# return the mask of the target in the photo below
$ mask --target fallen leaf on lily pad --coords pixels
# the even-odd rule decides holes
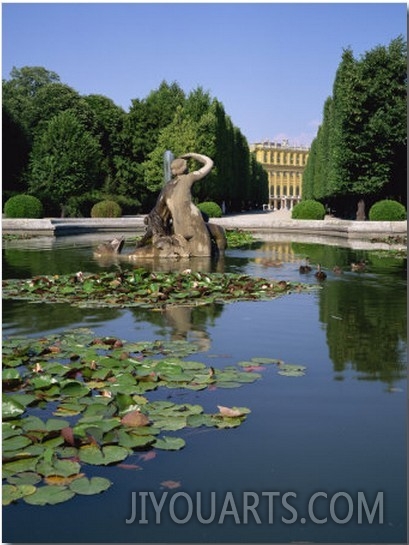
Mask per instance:
[[[222,416],[231,417],[239,417],[249,413],[250,412],[248,409],[235,407],[231,408],[223,406],[218,405],[217,408],[218,406],[219,411]]]
[[[124,426],[131,427],[141,427],[146,426],[150,423],[149,418],[138,410],[134,410],[127,413],[122,417],[121,422]]]
[[[175,489],[181,487],[181,483],[180,481],[166,480],[167,481],[163,481],[160,483],[162,487],[170,489]]]
[[[77,474],[66,477],[59,475],[50,475],[44,478],[44,481],[49,485],[57,485],[59,486],[64,485],[68,485],[74,481],[75,480],[84,477],[84,473],[81,473]]]

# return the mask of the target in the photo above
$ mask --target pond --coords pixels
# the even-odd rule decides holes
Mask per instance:
[[[317,289],[287,294],[268,301],[217,302],[207,305],[171,307],[166,309],[77,307],[66,303],[31,303],[21,300],[3,300],[3,335],[37,339],[86,327],[96,336],[120,339],[132,343],[144,341],[186,341],[197,350],[186,359],[200,362],[216,371],[253,360],[248,372],[261,375],[259,379],[231,387],[212,387],[198,390],[158,388],[145,394],[149,400],[201,405],[207,413],[217,412],[217,407],[247,407],[250,411],[239,426],[230,428],[188,427],[166,433],[184,439],[185,447],[178,451],[136,450],[124,463],[101,466],[83,464],[85,475],[106,477],[114,484],[106,491],[93,496],[77,495],[65,503],[44,506],[30,505],[21,499],[3,508],[3,542],[136,542],[237,542],[269,543],[306,542],[335,543],[406,543],[406,379],[407,373],[406,258],[392,253],[297,242],[260,240],[245,248],[230,249],[219,263],[189,263],[192,270],[243,273],[268,279],[310,283]],[[129,263],[99,263],[91,256],[98,237],[82,235],[67,237],[4,241],[3,248],[3,278],[28,278],[38,275],[57,275],[133,268]],[[299,267],[308,259],[314,269],[320,263],[328,277],[320,283],[312,273],[300,274]],[[302,372],[278,373],[280,367],[257,358],[272,359],[299,366]],[[351,271],[351,263],[366,261],[364,271]],[[41,408],[30,412],[41,416]]]

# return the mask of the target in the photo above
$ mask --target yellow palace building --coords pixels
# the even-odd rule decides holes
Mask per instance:
[[[282,208],[290,209],[301,200],[302,192],[302,179],[309,152],[309,148],[301,146],[293,146],[289,144],[288,139],[281,142],[274,142],[266,141],[250,145],[250,151],[254,153],[257,161],[262,165],[268,174],[269,192],[269,203],[263,206],[270,210],[276,210]]]

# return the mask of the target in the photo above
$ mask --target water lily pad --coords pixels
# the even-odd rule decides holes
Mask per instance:
[[[301,365],[289,364],[281,364],[279,367],[278,374],[283,376],[296,377],[304,376],[306,367]]]
[[[19,499],[30,495],[36,493],[36,487],[30,484],[14,485],[6,484],[2,486],[2,505],[6,506],[15,501]]]
[[[22,432],[21,428],[17,427],[14,423],[7,421],[9,422],[2,422],[2,439],[4,440],[10,437],[13,437],[17,435],[20,435]]]
[[[248,409],[235,408],[238,412],[231,416],[205,414],[201,405],[168,401],[150,401],[142,393],[159,388],[186,388],[197,390],[213,385],[218,388],[238,387],[255,380],[261,375],[244,372],[243,367],[231,366],[215,370],[200,362],[183,360],[186,355],[196,352],[198,347],[184,341],[155,341],[131,343],[113,337],[95,338],[89,330],[73,331],[36,339],[5,340],[5,350],[21,356],[20,362],[6,378],[23,377],[13,387],[13,393],[4,395],[8,418],[3,424],[4,461],[3,470],[9,485],[16,486],[37,484],[40,477],[46,483],[34,493],[32,503],[45,505],[68,500],[76,487],[84,487],[89,495],[93,489],[85,474],[86,464],[103,466],[123,462],[134,450],[151,448],[151,454],[157,449],[178,450],[185,446],[185,439],[169,436],[158,437],[161,433],[200,426],[224,428],[235,427],[245,420]],[[212,280],[202,273],[199,280],[206,284]],[[30,409],[36,402],[36,413]],[[33,414],[44,414],[43,419]],[[48,491],[51,486],[55,492]],[[46,419],[51,414],[55,417]],[[185,283],[191,280],[184,278]]]
[[[155,435],[140,435],[132,433],[133,432],[128,433],[123,430],[118,430],[118,442],[120,446],[133,449],[139,448],[146,447],[152,444],[155,440]]]
[[[55,419],[51,418],[46,421],[45,425],[45,429],[50,432],[53,431],[59,431],[69,426],[69,422],[65,420],[61,419]]]
[[[21,485],[34,485],[38,483],[42,480],[40,475],[35,472],[23,472],[13,476],[10,476],[7,480],[10,484]]]
[[[23,472],[28,472],[35,471],[36,466],[38,461],[38,457],[32,457],[28,458],[25,458],[18,460],[11,461],[3,464],[2,469],[3,474],[3,478],[7,478],[10,476]]]
[[[82,307],[126,307],[139,306],[143,308],[159,308],[166,304],[205,304],[216,301],[253,300],[265,299],[279,296],[289,292],[295,288],[299,291],[312,288],[310,286],[288,282],[277,282],[248,275],[231,273],[200,273],[199,278],[197,273],[150,273],[146,271],[135,278],[133,271],[103,272],[99,274],[91,273],[83,274],[83,282],[72,283],[72,275],[45,276],[34,279],[8,279],[3,281],[3,297],[7,298],[56,303],[63,302]],[[166,286],[166,291],[162,291],[158,298],[158,286]],[[126,290],[117,287],[126,284]]]
[[[80,464],[71,460],[64,460],[54,459],[52,456],[50,461],[42,460],[37,464],[36,469],[37,472],[46,477],[50,475],[58,475],[62,477],[68,477],[72,475],[78,474],[80,470]]]
[[[123,461],[130,453],[129,449],[120,446],[108,445],[101,448],[93,445],[84,445],[79,450],[79,457],[82,462],[92,465],[107,465]]]
[[[12,396],[14,400],[15,401],[16,401],[24,407],[27,407],[34,403],[33,402],[37,401],[37,397],[35,395],[22,393],[17,393],[13,392]]]
[[[155,425],[162,430],[171,431],[176,431],[185,428],[187,424],[187,416],[175,416],[169,415],[162,418],[155,418]]]
[[[69,397],[83,397],[89,393],[90,389],[81,382],[72,380],[65,382],[61,385],[61,395]]]
[[[44,374],[45,375],[40,375],[32,377],[30,381],[31,386],[35,389],[48,389],[54,384],[58,383],[58,379],[52,375],[48,375]]]
[[[108,489],[112,484],[112,482],[105,478],[99,477],[93,477],[90,479],[83,477],[72,482],[69,486],[70,490],[71,490],[77,494],[84,495],[91,495],[98,494]]]
[[[24,501],[32,505],[53,505],[67,501],[71,499],[76,493],[64,486],[45,485],[39,488],[32,494],[24,497]]]
[[[242,423],[242,419],[239,417],[225,417],[217,415],[215,415],[214,418],[215,425],[216,427],[221,429],[238,427]]]
[[[254,357],[250,360],[254,363],[265,365],[268,364],[278,364],[282,363],[282,361],[276,358],[255,357]]]
[[[212,415],[206,414],[192,414],[187,417],[186,422],[186,426],[194,428],[202,426],[210,427],[215,426],[215,421]]]
[[[2,403],[2,415],[5,420],[18,417],[25,412],[25,407],[20,403],[14,399],[10,396],[3,396]]]
[[[21,375],[19,370],[14,368],[6,368],[8,369],[3,369],[2,374],[2,381],[20,381],[21,379]]]
[[[155,448],[163,450],[178,450],[182,449],[185,445],[184,439],[176,437],[166,436],[162,436],[164,437],[156,439],[154,446]]]
[[[17,436],[11,437],[10,438],[3,440],[2,446],[3,448],[3,452],[7,457],[7,452],[14,451],[21,449],[31,444],[31,440],[28,437],[21,435]]]

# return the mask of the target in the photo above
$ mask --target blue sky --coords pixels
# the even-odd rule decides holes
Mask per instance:
[[[14,3],[2,2],[2,78],[9,79],[11,67],[42,66],[57,73],[62,81],[82,94],[103,94],[128,111],[133,98],[143,99],[164,80],[170,83],[176,81],[187,94],[199,86],[223,103],[226,112],[250,143],[263,140],[289,139],[291,143],[309,145],[321,120],[324,101],[331,94],[335,75],[344,48],[351,47],[357,58],[378,45],[387,45],[400,34],[406,37],[407,3],[141,3]]]

